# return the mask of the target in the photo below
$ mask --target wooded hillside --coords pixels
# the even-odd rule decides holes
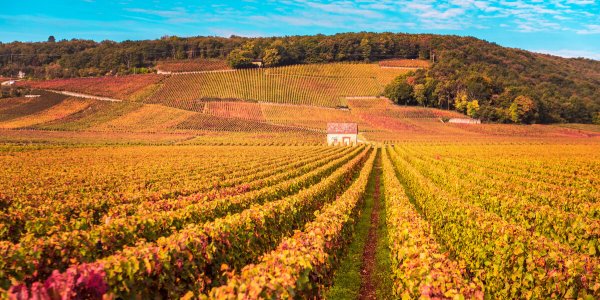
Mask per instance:
[[[37,43],[15,43],[0,44],[0,76],[14,76],[21,70],[31,77],[44,78],[80,77],[113,74],[152,73],[157,61],[208,58],[226,59],[232,67],[248,67],[252,59],[262,59],[266,66],[347,61],[375,61],[393,58],[417,58],[435,60],[431,68],[403,78],[411,88],[403,103],[455,109],[468,113],[470,108],[473,116],[491,121],[532,123],[577,122],[585,123],[600,122],[600,99],[596,96],[600,90],[600,62],[586,59],[567,59],[504,47],[471,37],[466,37],[420,34],[367,33],[340,33],[332,36],[323,35],[258,38],[229,37],[193,37],[189,38],[167,37],[156,40],[113,42],[109,41],[97,42],[85,40],[77,40]]]

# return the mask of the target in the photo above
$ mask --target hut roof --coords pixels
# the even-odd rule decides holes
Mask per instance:
[[[358,134],[358,127],[357,123],[327,123],[327,133],[330,134]]]

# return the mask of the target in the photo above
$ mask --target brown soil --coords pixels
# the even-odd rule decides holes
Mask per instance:
[[[377,284],[373,275],[375,271],[376,261],[376,254],[378,238],[377,233],[380,209],[380,174],[376,170],[375,177],[375,190],[373,196],[374,205],[371,215],[371,224],[368,235],[363,254],[363,265],[361,269],[361,288],[359,296],[359,299],[376,299],[376,292]]]

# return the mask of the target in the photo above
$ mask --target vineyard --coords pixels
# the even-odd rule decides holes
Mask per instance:
[[[376,63],[305,64],[271,68],[229,69],[222,60],[189,59],[159,61],[158,68],[171,74],[134,75],[18,82],[35,89],[20,97],[0,98],[0,263],[0,298],[5,299],[472,299],[599,299],[600,291],[600,128],[587,124],[527,125],[489,124],[450,124],[447,119],[467,117],[452,110],[398,105],[381,95],[385,84],[414,68],[430,68],[427,60],[387,60]],[[357,123],[359,145],[344,147],[325,147],[327,123]]]
[[[148,103],[158,103],[179,108],[193,106],[194,101],[216,99],[240,99],[248,101],[320,106],[327,107],[346,106],[344,98],[348,96],[377,96],[383,92],[383,87],[397,76],[408,71],[393,69],[384,69],[375,64],[340,64],[308,65],[301,65],[262,69],[251,69],[237,70],[233,72],[220,72],[180,75],[173,75],[163,81],[161,88],[148,99]]]
[[[157,69],[163,72],[201,72],[221,70],[226,70],[231,69],[224,60],[216,59],[188,59],[186,60],[168,60],[160,61],[156,63],[156,69]]]
[[[266,136],[287,134],[290,138],[281,140],[280,144],[319,143],[323,141],[314,133],[323,133],[328,122],[344,122],[357,123],[364,138],[371,141],[390,142],[406,140],[447,139],[457,136],[477,137],[484,140],[493,137],[562,138],[598,136],[598,129],[590,125],[536,126],[519,126],[500,124],[483,124],[476,126],[443,123],[445,119],[467,117],[455,111],[420,107],[394,105],[391,101],[379,96],[385,85],[398,75],[426,65],[424,60],[386,60],[379,63],[341,63],[294,65],[281,67],[234,70],[210,70],[206,73],[187,74],[110,76],[95,78],[79,78],[42,81],[18,81],[19,85],[31,86],[49,90],[32,90],[31,94],[41,94],[36,98],[0,98],[0,129],[31,130],[26,134],[33,137],[37,132],[42,138],[61,135],[50,131],[82,131],[85,140],[94,135],[105,141],[106,133],[130,134],[139,140],[140,134],[151,134],[142,139],[162,141],[170,134],[172,141],[193,140],[203,144],[269,144],[269,138],[251,139],[243,136]],[[221,65],[224,61],[195,59],[182,61],[164,61],[169,63]],[[118,98],[124,101],[106,101],[87,97],[86,95]],[[73,97],[48,91],[57,90],[82,94]],[[10,141],[23,140],[8,133]]]
[[[77,297],[99,299],[105,296],[124,298],[189,298],[206,297],[211,299],[302,298],[325,297],[330,289],[353,288],[336,279],[353,268],[339,268],[365,226],[386,226],[384,257],[388,263],[383,275],[391,281],[387,298],[596,298],[600,296],[599,197],[600,154],[597,141],[585,144],[481,143],[405,143],[382,146],[334,147],[312,146],[167,146],[6,148],[0,159],[6,171],[0,174],[1,228],[0,287],[5,295],[16,299]],[[364,208],[375,205],[381,206],[382,218],[363,223]],[[372,194],[373,183],[382,194]],[[364,276],[358,287],[371,279]],[[385,288],[375,282],[374,289]]]
[[[546,126],[542,125],[520,126],[501,124],[481,124],[476,126],[444,123],[444,119],[465,117],[460,113],[438,109],[394,105],[388,99],[380,97],[349,97],[344,99],[349,108],[331,108],[316,106],[214,99],[190,102],[191,106],[177,107],[131,101],[117,102],[78,98],[45,91],[33,90],[40,97],[0,98],[0,135],[2,141],[17,142],[28,141],[80,143],[98,140],[100,144],[112,140],[118,143],[127,142],[128,136],[135,142],[149,142],[164,143],[167,139],[174,142],[185,140],[194,144],[213,145],[255,144],[261,145],[277,143],[281,145],[322,144],[324,140],[324,131],[328,122],[344,122],[357,123],[365,140],[384,142],[393,142],[411,140],[452,140],[459,136],[486,140],[518,138],[537,139],[557,138],[561,139],[598,137],[598,130],[592,125],[567,124],[560,126]]]
[[[431,64],[430,61],[425,60],[413,59],[391,59],[387,60],[383,60],[379,62],[380,67],[395,68],[429,68]]]
[[[164,77],[160,75],[151,74],[148,75],[111,76],[92,78],[81,78],[59,79],[40,81],[20,81],[16,83],[20,86],[26,86],[38,89],[43,89],[65,91],[87,94],[98,96],[115,98],[125,100],[132,98],[132,100],[141,97],[135,93],[143,93],[143,89],[147,89],[159,83]]]
[[[163,147],[150,148],[145,156],[134,148],[99,149],[95,151],[68,150],[64,153],[49,152],[45,160],[28,164],[30,169],[22,169],[21,161],[34,153],[22,153],[22,159],[5,161],[7,168],[23,174],[23,184],[15,185],[4,179],[5,187],[2,235],[8,238],[1,245],[4,255],[0,283],[12,293],[25,293],[24,284],[31,285],[31,293],[64,293],[70,288],[93,294],[108,292],[123,296],[154,292],[150,285],[170,296],[181,295],[189,290],[206,289],[224,279],[218,273],[223,264],[239,268],[275,246],[277,242],[314,218],[314,212],[343,193],[347,189],[360,191],[360,184],[352,184],[353,178],[373,163],[374,151],[367,147],[349,148],[304,147],[274,148],[199,148],[195,147],[181,148],[174,157],[170,149]],[[56,167],[67,174],[54,189],[45,189],[46,184],[55,180]],[[79,277],[78,286],[59,288],[59,282],[71,276]],[[51,161],[61,160],[69,152],[73,160],[58,164]],[[54,289],[34,282],[57,282]],[[37,170],[38,180],[33,182],[28,176],[34,176],[29,170]],[[253,245],[254,252],[239,251],[248,245]],[[164,270],[171,269],[179,273],[178,278]],[[128,286],[122,286],[123,276],[127,276]],[[57,198],[61,199],[61,206],[54,205]],[[89,199],[84,206],[80,199]],[[107,166],[119,165],[118,170]],[[81,161],[91,162],[82,166]]]

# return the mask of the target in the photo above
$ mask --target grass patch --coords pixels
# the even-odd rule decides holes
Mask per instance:
[[[377,230],[378,235],[378,239],[376,255],[376,266],[374,275],[374,279],[377,283],[377,299],[394,299],[393,292],[393,281],[391,277],[391,255],[389,245],[388,232],[386,219],[386,215],[385,196],[384,184],[382,180],[380,190],[380,209],[379,222]]]
[[[361,273],[363,262],[363,253],[371,225],[371,215],[374,206],[375,176],[375,172],[381,172],[380,165],[380,157],[378,157],[374,168],[370,176],[365,197],[365,203],[358,222],[357,222],[352,243],[349,245],[346,256],[342,260],[338,269],[335,273],[332,286],[325,295],[324,299],[357,299],[360,293],[361,285]],[[381,155],[379,152],[377,155]]]

